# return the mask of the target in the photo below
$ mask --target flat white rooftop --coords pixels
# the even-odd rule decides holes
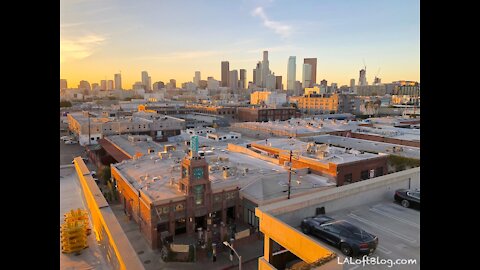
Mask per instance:
[[[361,152],[357,150],[348,150],[344,148],[332,146],[325,146],[324,148],[327,153],[324,157],[314,153],[310,153],[307,151],[309,144],[305,142],[295,139],[279,138],[269,138],[271,139],[253,142],[261,145],[265,145],[289,151],[292,150],[294,156],[299,155],[310,158],[315,159],[320,162],[327,163],[331,163],[340,164],[347,163],[374,158],[376,158],[380,155],[366,152]],[[321,147],[319,144],[317,147]]]

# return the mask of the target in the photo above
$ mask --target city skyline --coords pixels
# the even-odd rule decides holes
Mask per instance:
[[[364,60],[367,67],[367,80],[372,83],[377,70],[381,68],[379,76],[384,83],[399,80],[420,81],[419,69],[419,1],[390,1],[386,3],[379,1],[305,1],[300,5],[294,5],[292,1],[243,1],[236,3],[225,3],[221,1],[209,1],[207,6],[203,1],[167,1],[169,9],[176,10],[188,5],[192,10],[182,10],[182,16],[165,11],[167,4],[145,1],[138,3],[104,1],[100,3],[86,0],[61,0],[61,28],[60,77],[68,81],[69,86],[76,85],[83,79],[95,84],[103,80],[114,80],[114,74],[121,72],[123,88],[128,89],[137,81],[141,81],[141,71],[147,71],[153,82],[174,79],[179,83],[191,81],[196,71],[200,71],[203,79],[212,76],[217,80],[221,80],[220,62],[228,60],[231,70],[246,69],[247,81],[253,81],[252,73],[264,50],[269,51],[269,62],[270,70],[283,78],[282,83],[287,86],[287,64],[290,56],[295,56],[298,62],[296,66],[297,81],[302,77],[303,58],[318,58],[317,83],[322,79],[342,85],[348,85],[351,78],[357,79]],[[162,15],[149,20],[154,11]],[[225,9],[235,11],[231,13],[218,12]],[[222,29],[217,25],[222,21]],[[110,16],[98,16],[106,13]]]

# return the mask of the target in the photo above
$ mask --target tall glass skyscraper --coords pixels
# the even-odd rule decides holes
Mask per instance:
[[[312,66],[309,64],[303,64],[303,73],[302,84],[303,88],[306,88],[311,87],[312,81]]]
[[[287,90],[295,90],[296,72],[296,56],[290,56],[288,61],[287,72]]]

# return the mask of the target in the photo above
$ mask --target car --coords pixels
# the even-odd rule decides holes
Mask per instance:
[[[65,144],[76,144],[79,142],[72,140],[67,140],[66,139]]]
[[[349,256],[355,256],[364,254],[369,255],[373,253],[376,249],[378,244],[378,237],[344,220],[337,220],[325,215],[317,215],[319,216],[305,218],[301,223],[301,229],[303,233],[313,235],[325,242],[339,248],[344,255]]]
[[[59,138],[64,141],[69,140],[72,138],[69,136],[63,136]]]
[[[395,191],[394,199],[395,201],[400,203],[403,207],[408,208],[420,208],[420,190],[418,189],[399,189]]]

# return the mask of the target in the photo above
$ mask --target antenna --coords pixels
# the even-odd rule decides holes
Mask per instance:
[[[364,68],[365,72],[366,70],[366,66],[364,58],[361,60],[363,60]]]

